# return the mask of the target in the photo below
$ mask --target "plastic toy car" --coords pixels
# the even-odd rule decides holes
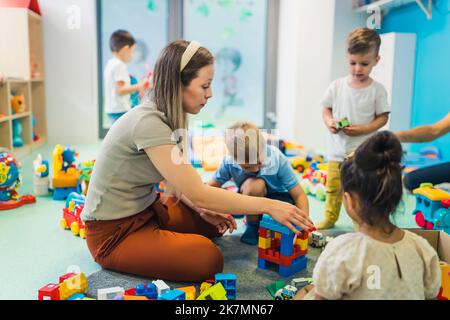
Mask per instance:
[[[287,285],[284,288],[280,289],[276,292],[275,299],[276,300],[292,300],[297,292],[298,290],[295,286]]]

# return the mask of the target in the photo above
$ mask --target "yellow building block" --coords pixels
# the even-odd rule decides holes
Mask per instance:
[[[195,300],[196,298],[196,287],[194,286],[190,286],[188,287],[178,288],[178,290],[184,291],[186,295],[186,300]]]
[[[300,250],[303,251],[307,251],[308,247],[308,239],[297,239],[295,244],[299,246],[300,246]]]
[[[85,273],[81,273],[74,276],[63,281],[60,285],[60,299],[62,300],[66,300],[73,295],[77,293],[85,293],[87,290],[87,279],[84,274]]]
[[[268,249],[271,248],[271,240],[272,239],[268,238],[259,237],[258,248],[264,249]]]
[[[211,286],[212,288],[212,284],[207,282],[203,282],[200,287],[200,294],[201,294],[205,291],[209,289]]]
[[[226,291],[221,283],[217,283],[217,284],[204,291],[197,299],[198,300],[228,300],[226,295]]]

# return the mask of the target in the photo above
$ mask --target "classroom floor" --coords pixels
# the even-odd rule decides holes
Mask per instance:
[[[70,231],[60,230],[59,223],[64,202],[53,201],[51,197],[39,197],[36,204],[25,206],[11,211],[0,211],[0,300],[7,300],[17,299],[24,300],[30,300],[37,299],[38,289],[48,283],[58,281],[59,276],[71,271],[83,271],[87,276],[101,269],[93,260],[86,246],[85,240],[73,236]],[[19,190],[20,194],[30,193],[32,189],[32,162],[40,152],[45,159],[50,160],[54,145],[46,145],[38,151],[34,152],[25,158],[21,159],[23,184]],[[406,228],[416,227],[411,213],[415,205],[415,199],[411,195],[405,194],[403,203],[400,207],[395,219],[397,225]],[[77,163],[95,158],[100,144],[74,146],[80,155],[77,159]],[[324,203],[310,197],[310,211],[312,219],[316,223],[322,219]],[[343,210],[336,226],[331,232],[353,231],[352,222]],[[239,228],[232,236],[239,236],[243,231],[242,219],[238,220]],[[201,172],[205,180],[210,177],[211,173]]]

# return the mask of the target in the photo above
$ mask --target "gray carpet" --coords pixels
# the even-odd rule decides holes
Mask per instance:
[[[311,277],[316,262],[321,250],[309,247],[307,256],[308,260],[307,269],[300,272],[288,278],[282,278],[274,271],[257,269],[257,247],[244,244],[239,241],[239,236],[225,236],[215,241],[221,249],[225,259],[224,273],[234,273],[237,277],[237,300],[271,300],[273,299],[265,287],[270,284],[276,281],[282,280],[289,284],[292,278],[306,277]],[[108,270],[102,270],[93,274],[88,277],[88,296],[96,298],[98,289],[118,286],[127,289],[132,288],[139,284],[146,283],[156,279],[149,279],[137,277],[133,275],[119,273]],[[196,285],[198,294],[199,283],[180,283],[165,281],[172,289],[192,285]],[[336,236],[336,233],[327,232],[326,235]]]

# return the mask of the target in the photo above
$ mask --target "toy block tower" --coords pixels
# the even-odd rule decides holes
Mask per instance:
[[[275,221],[269,215],[264,215],[260,224],[258,250],[258,269],[267,269],[272,265],[278,265],[278,273],[283,277],[288,277],[306,268],[307,264],[307,259],[306,255],[308,246],[308,233],[297,228],[300,232],[296,239],[294,234],[291,230]]]

